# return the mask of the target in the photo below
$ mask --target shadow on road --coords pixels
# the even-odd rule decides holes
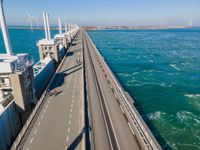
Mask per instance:
[[[74,73],[79,70],[82,69],[82,66],[76,69],[73,69],[72,71],[65,73],[66,72],[57,73],[57,74],[54,81],[53,82],[53,83],[50,87],[49,89],[52,90],[58,87],[62,86],[65,81],[65,77],[70,75],[70,74]]]
[[[72,56],[73,54],[73,52],[69,52],[65,55],[68,56]]]
[[[81,133],[77,136],[67,149],[68,150],[72,150],[76,149],[80,142],[81,142],[83,135],[85,132],[85,128],[83,128]]]
[[[81,65],[82,64],[78,64],[74,66],[65,70],[59,73],[63,73],[75,68]]]

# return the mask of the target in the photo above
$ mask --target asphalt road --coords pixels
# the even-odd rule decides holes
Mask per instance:
[[[84,105],[83,84],[83,68],[82,64],[79,64],[75,61],[79,59],[82,61],[82,38],[79,32],[73,43],[69,53],[64,62],[60,70],[57,74],[51,86],[51,90],[56,90],[60,92],[58,95],[49,97],[44,102],[34,118],[20,145],[17,149],[32,150],[54,150],[77,149],[82,149],[84,145],[83,139],[84,125],[83,118],[84,110],[83,103]]]
[[[86,83],[88,90],[89,111],[89,115],[91,124],[91,139],[92,143],[91,148],[96,150],[119,149],[124,150],[128,150],[132,149],[137,150],[141,149],[134,134],[129,127],[129,126],[121,108],[116,99],[99,63],[95,54],[95,50],[88,38],[87,33],[83,31],[84,50],[85,56],[87,82]]]

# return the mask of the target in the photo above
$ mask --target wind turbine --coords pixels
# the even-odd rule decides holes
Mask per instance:
[[[161,20],[159,23],[159,28],[162,28],[163,24],[163,22]]]
[[[135,22],[135,27],[138,27],[138,21]]]
[[[27,10],[26,12],[28,16],[28,22],[30,23],[30,27],[32,31],[33,29],[33,23],[32,18],[35,16],[31,16],[31,15]]]
[[[40,19],[36,17],[35,17],[37,29],[39,29],[39,25]]]
[[[189,20],[189,27],[192,27],[193,25],[193,19]]]

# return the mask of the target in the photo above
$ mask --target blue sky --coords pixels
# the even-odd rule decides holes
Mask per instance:
[[[81,25],[145,25],[160,25],[158,24],[166,25],[170,24],[175,25],[184,25],[188,24],[192,19],[194,25],[200,25],[200,0],[4,0],[4,6],[5,8],[7,21],[9,25],[28,25],[26,10],[34,16],[40,18],[40,24],[42,24],[42,12],[45,11],[49,12],[51,21],[51,24],[56,25],[56,18],[59,16],[70,21],[77,23]]]

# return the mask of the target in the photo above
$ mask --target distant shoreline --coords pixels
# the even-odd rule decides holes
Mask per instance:
[[[195,28],[199,28],[197,27],[181,26],[161,26],[163,27],[157,26],[109,26],[105,27],[81,27],[84,28],[86,30],[156,30],[173,29],[180,29]],[[18,29],[31,30],[31,28],[27,26],[10,26],[7,28],[12,29]],[[44,30],[44,27],[33,27],[32,31],[33,30]],[[58,27],[51,27],[51,30],[58,30]]]
[[[30,27],[16,26],[9,26],[8,29],[17,29],[30,30],[44,30],[44,27],[38,27],[40,28],[34,27],[31,29]],[[52,27],[51,30],[58,30],[58,28],[56,27]]]
[[[155,26],[115,26],[111,27],[83,27],[87,30],[157,30],[172,29],[183,29],[192,28],[194,27],[182,26],[161,26],[163,27]]]

